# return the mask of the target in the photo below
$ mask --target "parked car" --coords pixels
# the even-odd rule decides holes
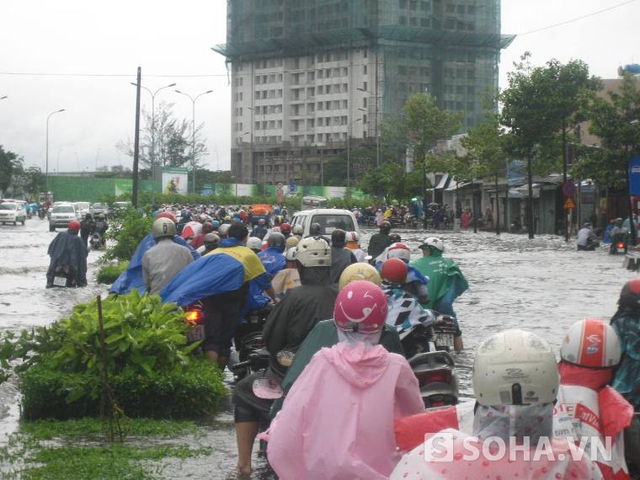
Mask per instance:
[[[16,226],[19,221],[24,226],[27,215],[25,205],[24,203],[10,202],[4,202],[0,204],[0,222],[3,224],[8,223],[12,223]]]
[[[57,228],[67,228],[69,223],[73,220],[79,220],[79,212],[74,204],[69,203],[67,204],[62,204],[56,205],[51,209],[49,217],[49,229],[52,233]]]
[[[73,204],[75,205],[81,218],[85,218],[87,213],[91,213],[90,208],[90,203],[88,202],[74,202]]]
[[[292,226],[298,225],[302,225],[303,229],[303,237],[309,236],[310,227],[312,223],[318,223],[322,229],[321,234],[329,236],[334,229],[342,229],[346,231],[354,231],[360,233],[357,221],[354,214],[350,210],[336,209],[313,209],[300,211],[295,213],[291,222]]]
[[[96,216],[101,214],[108,218],[112,218],[112,211],[108,205],[104,203],[97,202],[90,205],[90,212],[95,219]]]

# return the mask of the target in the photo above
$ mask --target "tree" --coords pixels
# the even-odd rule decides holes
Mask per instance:
[[[435,160],[437,155],[428,156],[427,153],[435,148],[438,142],[449,138],[460,129],[460,119],[461,115],[440,109],[437,104],[437,99],[429,94],[413,94],[407,100],[403,109],[406,125],[411,136],[414,156],[414,169],[422,171],[422,192],[424,207],[426,213],[426,201],[427,175],[428,171],[437,171],[433,161],[430,169],[429,159]],[[424,227],[426,228],[427,218],[425,214]]]
[[[584,148],[579,160],[571,172],[581,178],[590,178],[602,187],[624,188],[626,193],[630,193],[629,160],[633,155],[640,155],[640,126],[638,122],[640,118],[640,91],[637,78],[627,74],[623,77],[619,93],[611,91],[607,92],[608,99],[598,98],[594,100],[589,118],[591,122],[589,131],[600,138],[602,148]],[[632,205],[629,214],[631,219],[634,209]]]
[[[389,205],[395,200],[405,203],[412,197],[419,194],[421,187],[421,171],[406,172],[404,165],[394,161],[387,161],[379,168],[371,168],[359,181],[358,186],[365,194],[370,195],[377,200]]]
[[[528,51],[521,58],[521,62],[515,65],[517,70],[508,74],[508,87],[500,96],[502,103],[501,123],[508,129],[506,145],[507,152],[515,158],[526,160],[528,185],[527,220],[529,238],[534,238],[533,205],[533,174],[546,175],[556,168],[566,148],[566,137],[568,128],[577,120],[586,102],[599,83],[597,79],[588,76],[588,69],[583,62],[573,61],[564,66],[555,60],[551,60],[543,67],[532,68]]]
[[[0,147],[0,197],[4,197],[4,194],[11,185],[15,174],[22,167],[23,159],[13,152],[4,150],[1,144]]]
[[[144,121],[145,125],[141,133],[139,159],[140,165],[149,173],[152,165],[152,146],[155,153],[155,166],[186,167],[192,168],[192,154],[193,132],[191,128],[191,122],[185,119],[180,120],[173,117],[173,103],[160,102],[155,111],[155,140],[152,135],[153,116],[147,112],[143,112]],[[204,124],[196,125],[195,136],[195,169],[203,168],[202,159],[208,152],[201,133]],[[129,139],[125,142],[121,141],[115,146],[128,155],[133,157],[133,142]]]
[[[492,175],[495,181],[496,197],[495,213],[496,223],[496,234],[500,235],[500,213],[498,197],[498,186],[499,172],[506,162],[507,156],[504,147],[504,136],[497,110],[490,104],[485,107],[485,120],[476,127],[471,129],[461,142],[466,151],[466,155],[457,162],[458,167],[455,173],[457,177],[470,179]],[[474,231],[475,226],[478,222],[474,222]]]
[[[363,146],[351,150],[348,156],[346,152],[342,152],[331,160],[325,163],[323,167],[323,181],[324,185],[333,186],[347,186],[347,171],[349,169],[350,184],[355,184],[361,179],[364,174],[372,169],[376,167],[376,154],[375,147]],[[349,168],[347,169],[347,158],[349,161]]]
[[[31,199],[38,199],[39,192],[43,192],[45,190],[46,180],[44,175],[39,167],[35,166],[30,166],[22,171],[21,175],[22,179],[21,182],[25,191]]]

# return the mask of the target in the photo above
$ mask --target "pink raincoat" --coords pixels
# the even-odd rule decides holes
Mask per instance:
[[[315,355],[291,389],[280,412],[271,425],[267,452],[269,461],[281,480],[387,479],[399,459],[394,438],[394,418],[415,414],[424,410],[417,381],[408,363],[402,356],[387,352],[380,344],[369,348],[363,343],[350,344],[340,343],[330,348],[324,348]]]

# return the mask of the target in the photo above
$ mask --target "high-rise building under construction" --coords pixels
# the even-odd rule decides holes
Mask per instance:
[[[213,49],[226,57],[230,65],[232,92],[232,144],[231,167],[233,178],[240,183],[288,183],[321,184],[322,164],[349,148],[368,142],[378,147],[380,122],[386,114],[399,113],[410,93],[427,92],[436,97],[441,108],[462,113],[463,131],[483,120],[483,101],[487,91],[497,88],[500,51],[513,39],[500,33],[500,0],[227,0],[227,43]]]

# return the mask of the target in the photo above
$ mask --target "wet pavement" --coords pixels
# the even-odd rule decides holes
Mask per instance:
[[[403,240],[419,255],[417,247],[426,236],[438,235],[445,241],[445,255],[456,261],[469,281],[470,289],[454,304],[463,333],[466,350],[456,357],[459,373],[462,396],[471,395],[470,377],[474,346],[488,336],[505,328],[523,328],[533,330],[547,340],[558,351],[566,330],[573,322],[588,317],[610,318],[615,313],[617,297],[625,281],[639,274],[623,269],[623,256],[610,256],[604,249],[593,252],[577,252],[573,242],[565,243],[563,238],[554,236],[540,236],[530,241],[525,235],[503,234],[499,236],[489,232],[427,232],[399,230]],[[68,315],[74,305],[99,294],[107,295],[107,287],[95,284],[100,252],[91,252],[89,256],[88,287],[81,289],[45,289],[45,275],[48,265],[47,247],[56,234],[48,231],[48,221],[35,218],[27,221],[25,226],[0,225],[0,331],[21,329],[45,325]],[[235,439],[231,406],[227,405],[211,424],[203,425],[199,435],[179,440],[192,446],[212,446],[214,451],[211,457],[184,460],[168,459],[162,464],[162,476],[166,478],[228,479],[235,465]],[[17,429],[19,395],[13,382],[0,385],[0,444],[6,442],[7,434]],[[257,458],[255,478],[265,479],[270,477],[263,460]],[[363,245],[367,243],[369,231],[363,235]]]

